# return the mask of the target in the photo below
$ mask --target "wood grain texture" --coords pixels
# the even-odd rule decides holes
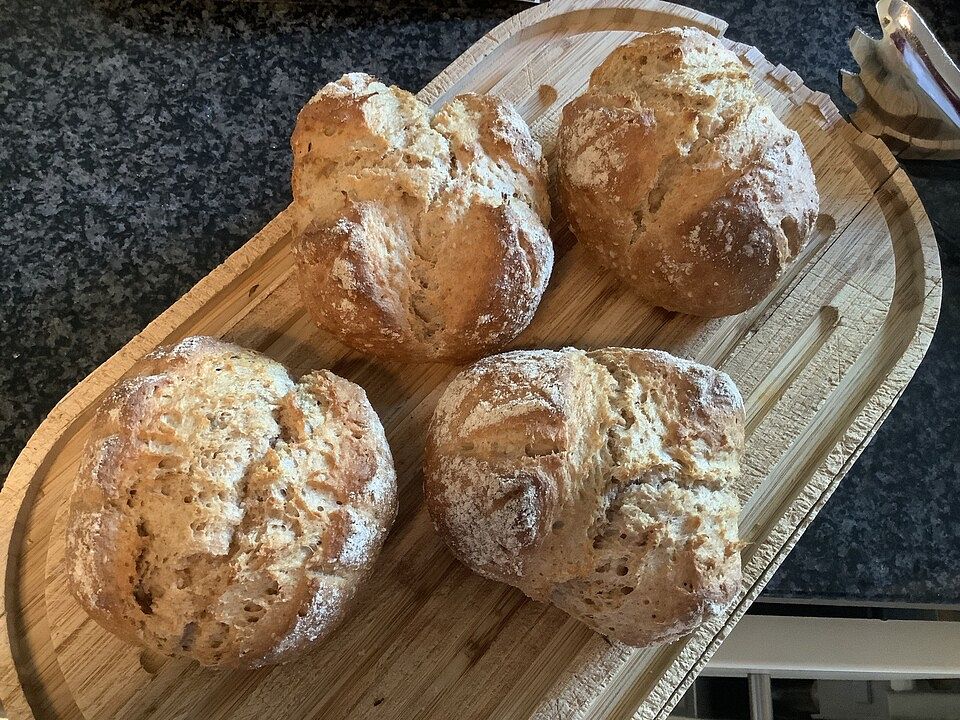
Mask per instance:
[[[17,460],[0,495],[5,629],[0,642],[0,695],[11,717],[408,718],[663,718],[760,591],[898,399],[930,342],[939,308],[941,273],[932,229],[906,176],[883,145],[846,124],[826,96],[807,90],[796,75],[747,46],[731,44],[780,116],[800,133],[812,158],[822,199],[822,214],[810,244],[769,298],[742,315],[708,321],[646,306],[583,254],[558,216],[551,229],[559,255],[551,284],[534,322],[512,347],[658,347],[720,367],[733,376],[746,398],[749,440],[741,485],[744,588],[733,608],[680,643],[641,652],[608,642],[551,607],[528,601],[517,590],[473,576],[445,551],[420,505],[423,431],[441,390],[458,368],[440,365],[405,366],[362,359],[313,326],[302,307],[291,273],[289,222],[283,213],[57,404]],[[94,405],[112,383],[153,347],[197,332],[216,335],[260,350],[301,372],[324,366],[364,386],[382,419],[397,463],[401,512],[371,581],[344,626],[306,658],[290,665],[247,672],[212,672],[183,661],[152,657],[112,637],[87,618],[63,587],[63,511]],[[427,102],[440,103],[462,90],[498,92],[514,101],[549,152],[562,105],[584,89],[590,70],[615,47],[641,31],[688,23],[722,35],[725,23],[688,9],[651,0],[554,0],[513,17],[483,38],[419,94]]]
[[[883,139],[899,157],[907,159],[929,158],[943,160],[960,158],[960,138],[941,110],[930,107],[928,98],[924,103],[918,94],[923,92],[906,80],[897,66],[908,61],[893,48],[903,40],[901,23],[905,21],[910,28],[910,18],[893,11],[894,3],[880,1],[876,6],[884,36],[879,41],[857,28],[848,42],[849,48],[860,69],[856,74],[842,70],[840,76],[842,90],[857,106],[849,118],[860,131]],[[928,30],[916,27],[906,33],[930,34]],[[916,40],[907,40],[908,46]]]

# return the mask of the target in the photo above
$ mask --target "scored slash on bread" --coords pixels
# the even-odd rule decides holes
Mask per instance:
[[[427,507],[442,538],[462,562],[483,575],[516,586],[532,598],[553,604],[601,633],[637,647],[667,642],[682,636],[729,604],[741,589],[738,523],[740,504],[731,483],[739,476],[744,440],[743,402],[733,382],[722,372],[657,351],[613,348],[588,352],[569,348],[562,350],[515,351],[483,359],[457,376],[441,396],[428,433],[424,484]]]
[[[249,350],[210,338],[194,337],[150,354],[134,367],[133,376],[117,385],[98,410],[75,483],[68,516],[66,567],[72,590],[82,606],[96,621],[126,641],[169,655],[187,656],[209,666],[254,667],[293,659],[334,628],[370,570],[396,514],[396,481],[390,452],[379,420],[360,387],[321,369],[294,381],[282,364]]]
[[[716,38],[698,29],[686,27],[646,34],[612,52],[592,73],[588,91],[565,106],[558,135],[558,180],[560,203],[578,240],[590,248],[595,257],[648,302],[673,310],[706,317],[740,313],[763,299],[807,241],[818,215],[819,199],[811,163],[798,134],[784,125],[754,90],[750,75],[739,59]]]
[[[460,361],[473,359],[514,339],[530,322],[550,277],[554,250],[546,229],[550,216],[545,163],[539,145],[512,106],[496,96],[468,94],[455,97],[435,114],[410,93],[385,85],[364,74],[354,73],[324,87],[301,111],[292,139],[295,253],[303,302],[319,325],[352,348],[383,358],[411,361]]]

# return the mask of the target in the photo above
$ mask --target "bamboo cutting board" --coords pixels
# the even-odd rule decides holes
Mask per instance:
[[[552,229],[559,255],[548,292],[532,325],[514,347],[629,346],[662,348],[720,367],[733,376],[746,398],[748,445],[741,484],[744,585],[739,601],[726,613],[676,645],[640,651],[609,642],[554,609],[525,599],[517,590],[472,575],[445,551],[420,504],[423,430],[441,390],[457,368],[440,365],[407,366],[369,361],[351,353],[313,326],[302,308],[292,279],[288,221],[283,213],[62,400],[22,451],[0,495],[5,629],[0,647],[0,687],[4,707],[16,718],[569,718],[663,718],[772,575],[899,397],[930,342],[938,312],[941,280],[934,234],[912,187],[883,145],[845,123],[827,97],[806,89],[794,73],[768,62],[756,49],[731,43],[779,115],[802,135],[817,175],[823,210],[810,245],[768,299],[743,315],[706,321],[645,306],[583,255],[559,216]],[[254,671],[206,671],[186,661],[162,659],[123,644],[91,622],[63,589],[63,512],[93,407],[108,387],[153,347],[197,332],[221,336],[264,352],[301,372],[325,366],[365,387],[387,430],[401,486],[400,513],[372,579],[345,625],[305,659],[285,666]],[[590,71],[616,46],[644,31],[677,24],[697,25],[720,36],[727,24],[689,9],[650,0],[556,0],[521,13],[490,32],[419,94],[436,105],[464,90],[499,93],[512,100],[550,152],[560,108],[584,88]]]

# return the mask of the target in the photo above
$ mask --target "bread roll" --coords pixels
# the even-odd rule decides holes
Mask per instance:
[[[169,655],[190,657],[205,665],[249,668],[290,660],[329,633],[345,614],[347,606],[371,568],[396,514],[396,482],[390,451],[381,425],[361,388],[322,369],[295,382],[282,365],[254,352],[210,338],[194,337],[150,354],[107,396],[97,412],[81,462],[69,508],[66,567],[72,592],[95,621],[126,641]]]
[[[587,92],[564,108],[559,135],[558,167],[561,205],[577,238],[604,264],[651,304],[694,315],[717,316],[739,313],[762,300],[806,242],[817,217],[819,200],[811,163],[797,133],[785,127],[754,90],[750,76],[738,58],[717,39],[695,28],[672,28],[643,36],[615,50],[592,74]]]
[[[553,248],[546,230],[550,212],[542,153],[522,119],[507,102],[489,95],[458,95],[435,114],[411,94],[362,74],[349,74],[323,88],[300,113],[292,139],[295,251],[303,301],[319,325],[352,348],[378,357],[409,361],[460,361],[477,357],[512,340],[530,323],[553,268]]]
[[[744,439],[743,401],[728,375],[659,351],[613,348],[589,352],[569,348],[559,351],[518,351],[485,358],[456,377],[441,397],[428,433],[425,473],[426,503],[439,533],[458,558],[481,575],[516,586],[532,598],[555,605],[601,633],[636,647],[674,641],[731,603],[741,586],[738,534],[739,501],[730,484],[738,475]]]

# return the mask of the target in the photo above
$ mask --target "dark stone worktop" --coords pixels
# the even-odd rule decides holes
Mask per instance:
[[[489,28],[529,6],[514,2],[413,3],[123,2],[116,0],[10,0],[0,3],[0,411],[0,478],[46,413],[61,396],[287,205],[289,197],[289,135],[297,110],[318,86],[348,70],[363,70],[410,89],[419,89]],[[945,279],[941,323],[926,361],[887,422],[769,586],[766,597],[960,605],[960,422],[960,172],[955,165],[928,163],[907,166],[937,231]],[[845,109],[835,76],[839,66],[854,68],[845,41],[857,23],[876,34],[876,17],[868,0],[708,0],[690,3],[730,21],[729,37],[758,46],[767,56],[799,72],[811,87],[828,92]],[[960,14],[953,0],[918,1],[955,55],[960,54]]]

